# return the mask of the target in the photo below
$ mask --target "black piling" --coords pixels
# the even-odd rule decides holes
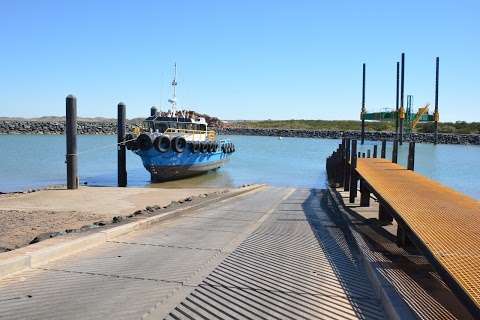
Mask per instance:
[[[154,106],[152,106],[150,110],[150,116],[154,116],[156,115],[158,111],[156,107]]]
[[[379,213],[378,220],[386,224],[390,223],[393,221],[393,217],[383,202],[384,201],[379,201]]]
[[[127,185],[126,153],[125,139],[126,133],[126,107],[124,103],[119,103],[117,107],[117,156],[118,162],[117,160],[118,170],[118,187],[126,187]]]
[[[367,184],[365,180],[361,179],[360,182],[360,206],[363,207],[369,207],[370,205],[370,192],[368,188]]]
[[[373,158],[377,158],[378,150],[378,146],[376,145],[374,145],[373,152]]]
[[[68,95],[66,98],[66,146],[67,182],[67,189],[78,189],[78,181],[77,166],[78,162],[77,147],[77,102],[76,97],[72,95]]]
[[[361,158],[361,152],[358,152],[358,156],[357,154],[358,158]]]
[[[387,141],[385,140],[382,141],[381,150],[381,158],[384,159],[386,158],[386,145]]]
[[[399,137],[399,81],[400,67],[400,63],[398,62],[396,62],[396,102],[395,125],[395,138],[398,139]]]
[[[407,165],[407,169],[412,171],[414,170],[415,156],[415,142],[410,142],[409,145],[408,160]]]
[[[351,141],[352,147],[351,154],[351,158],[350,163],[351,161],[350,170],[350,184],[349,182],[350,189],[349,200],[350,204],[355,202],[355,198],[357,194],[357,190],[358,178],[356,172],[355,173],[357,162],[357,140],[353,140]]]
[[[349,138],[345,139],[345,149],[344,168],[344,191],[349,191],[350,179],[350,146],[351,142]]]
[[[396,138],[393,142],[392,157],[392,162],[394,163],[398,163],[398,143],[399,143],[397,139]]]
[[[370,158],[371,156],[371,151],[369,148],[367,151],[367,158]]]
[[[403,52],[401,55],[401,81],[400,86],[401,84],[400,93],[400,102],[399,119],[400,117],[399,126],[399,144],[402,145],[403,143],[403,127],[405,115],[404,102],[404,80],[405,60],[405,55]]]
[[[362,154],[362,158],[365,158],[365,154],[366,155],[364,151]]]
[[[438,144],[438,124],[439,120],[438,103],[438,98],[439,78],[439,57],[436,57],[436,72],[435,91],[435,102],[434,121],[434,144]]]
[[[362,91],[362,100],[361,119],[361,142],[362,146],[364,144],[365,136],[365,115],[366,111],[365,104],[365,89],[366,69],[366,65],[367,64],[363,63],[363,72]]]

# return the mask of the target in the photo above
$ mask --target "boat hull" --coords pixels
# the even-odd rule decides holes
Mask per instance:
[[[190,148],[181,153],[177,153],[173,151],[164,152],[160,152],[153,148],[145,151],[137,150],[134,152],[141,157],[145,169],[150,172],[152,182],[157,182],[173,180],[185,178],[202,174],[211,170],[215,170],[219,168],[229,160],[231,154],[220,150],[208,153],[195,152]]]
[[[200,175],[212,170],[215,170],[221,167],[229,159],[225,159],[208,163],[197,164],[193,165],[163,166],[158,166],[152,165],[148,170],[151,175],[151,180],[154,182],[158,182],[167,181],[185,178]]]

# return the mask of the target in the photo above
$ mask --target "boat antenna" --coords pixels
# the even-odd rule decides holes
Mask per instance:
[[[172,98],[168,100],[171,104],[171,108],[174,115],[175,115],[176,111],[176,89],[177,83],[176,79],[177,67],[175,62],[174,67],[174,75],[173,80],[171,84],[173,88],[173,94]]]

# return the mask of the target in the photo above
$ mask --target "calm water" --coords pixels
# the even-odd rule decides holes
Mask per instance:
[[[340,141],[302,138],[288,138],[241,136],[228,136],[235,142],[237,151],[230,162],[220,170],[198,177],[160,184],[150,185],[149,175],[143,167],[139,158],[129,151],[127,156],[129,186],[190,187],[227,187],[250,183],[264,183],[280,186],[311,187],[325,187],[325,159],[336,147]],[[0,135],[0,191],[4,192],[48,185],[65,183],[65,166],[64,162],[65,140],[63,136]],[[416,161],[416,170],[455,189],[480,199],[480,146],[471,146],[417,144]],[[93,185],[116,185],[116,159],[115,136],[79,136],[79,173],[81,181]],[[399,162],[405,165],[409,145],[403,145],[400,149]],[[386,151],[391,154],[391,144]],[[374,143],[366,142],[368,146]]]

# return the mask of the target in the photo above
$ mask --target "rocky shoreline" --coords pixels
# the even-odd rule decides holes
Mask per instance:
[[[343,136],[354,139],[360,139],[361,135],[360,131],[323,130],[282,129],[269,129],[247,128],[222,128],[217,130],[219,134],[230,135],[242,135],[265,136],[292,137],[317,138],[328,139],[341,139]],[[463,144],[480,145],[480,134],[455,134],[439,133],[438,138],[438,142],[442,144]],[[411,134],[404,134],[404,140],[425,143],[434,143],[434,135],[431,133],[413,133]],[[367,131],[364,139],[374,141],[386,140],[391,141],[395,139],[395,132],[385,132]]]
[[[323,138],[328,139],[339,139],[344,135],[351,138],[360,139],[360,131],[322,130],[280,129],[232,128],[228,127],[216,128],[218,134],[231,135],[274,136],[289,137]],[[11,120],[0,120],[0,134],[34,134],[57,135],[64,134],[65,128],[65,121]],[[78,134],[91,135],[107,135],[116,134],[116,121],[78,121]],[[480,134],[459,134],[439,133],[439,143],[446,144],[463,144],[480,145]],[[433,143],[433,134],[429,133],[414,133],[410,134],[405,134],[405,141],[411,141],[429,143]],[[366,131],[366,139],[375,141],[382,140],[393,140],[395,136],[393,132],[384,132]],[[131,128],[135,122],[129,122],[127,126]]]

